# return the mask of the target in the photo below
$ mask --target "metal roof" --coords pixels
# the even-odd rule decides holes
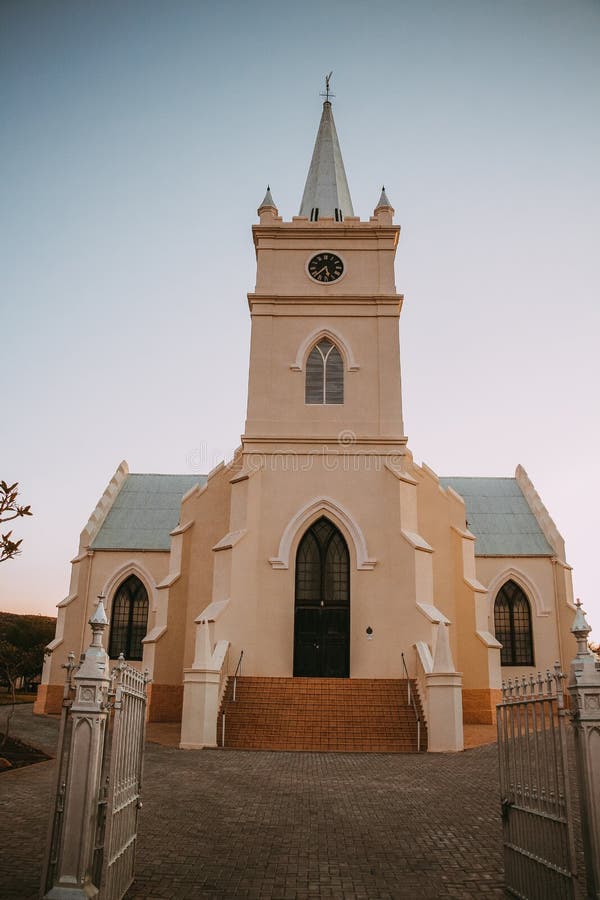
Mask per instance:
[[[299,215],[311,218],[311,210],[318,209],[318,218],[333,217],[335,209],[341,210],[344,218],[354,214],[340,147],[332,112],[331,102],[326,100],[323,105],[323,110],[301,204]]]
[[[108,549],[127,550],[170,550],[170,532],[178,525],[181,500],[184,494],[196,484],[203,485],[207,479],[205,475],[129,474],[91,545],[92,550]]]
[[[452,487],[465,501],[468,528],[476,536],[475,551],[476,556],[553,556],[554,553],[515,478],[485,477],[440,477],[440,484],[444,487]]]
[[[196,484],[203,485],[207,480],[205,475],[129,474],[91,546],[95,550],[151,550],[168,551],[170,547],[170,532],[178,525],[181,500],[184,494]],[[546,539],[515,478],[471,477],[440,477],[442,487],[452,487],[465,500],[468,528],[476,536],[475,553],[479,556],[553,556],[554,552]]]

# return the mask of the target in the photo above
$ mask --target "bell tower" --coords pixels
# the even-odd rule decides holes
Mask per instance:
[[[395,287],[394,260],[401,227],[393,223],[393,209],[383,189],[372,217],[362,222],[354,213],[327,85],[327,91],[299,213],[289,221],[282,221],[269,188],[258,210],[259,223],[252,228],[257,261],[256,290],[248,295],[252,324],[247,418],[244,437],[244,451],[272,453],[283,443],[298,451],[338,441],[342,434],[359,449],[383,445],[397,453],[406,444],[402,415],[398,321],[403,299]]]

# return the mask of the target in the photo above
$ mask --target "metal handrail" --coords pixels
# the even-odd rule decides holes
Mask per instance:
[[[233,694],[232,699],[234,703],[236,700],[236,694],[237,680],[238,674],[241,676],[242,658],[243,660],[244,651],[242,650],[234,673],[233,680]]]
[[[241,669],[244,652],[242,649],[233,677],[233,684],[232,701],[236,702],[236,696],[237,680],[238,674],[241,678]],[[224,710],[221,717],[222,725],[221,746],[225,747],[226,714]]]
[[[401,656],[403,668],[406,677],[408,689],[407,692],[407,702],[412,706],[417,722],[417,752],[420,752],[420,739],[421,721],[418,709],[416,705],[411,687],[411,682],[405,660],[404,653],[401,651]]]

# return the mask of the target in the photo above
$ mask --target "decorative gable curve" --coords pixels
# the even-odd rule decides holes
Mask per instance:
[[[289,365],[292,371],[302,372],[305,367],[308,355],[312,349],[321,339],[326,338],[336,345],[343,358],[345,367],[349,372],[358,371],[360,367],[356,361],[351,346],[339,332],[328,327],[326,328],[318,328],[312,331],[304,340],[299,347],[295,362]]]
[[[151,603],[150,610],[155,611],[157,603],[156,583],[150,572],[137,559],[130,559],[116,570],[107,580],[102,589],[102,595],[106,597],[108,610],[111,609],[113,597],[115,592],[123,581],[131,575],[136,575],[144,585]]]
[[[488,600],[488,607],[490,620],[493,624],[494,618],[494,606],[497,595],[500,589],[507,581],[512,580],[523,590],[535,610],[536,616],[546,616],[550,615],[550,611],[545,604],[543,596],[539,589],[531,579],[524,573],[520,570],[514,567],[508,567],[494,577],[487,588]]]
[[[347,510],[330,498],[322,497],[311,501],[296,513],[285,528],[281,538],[277,557],[271,557],[269,561],[273,569],[289,569],[289,563],[292,544],[296,535],[318,514],[331,515],[334,521],[341,523],[350,537],[355,549],[357,570],[373,570],[378,560],[369,557],[365,539],[362,530]]]

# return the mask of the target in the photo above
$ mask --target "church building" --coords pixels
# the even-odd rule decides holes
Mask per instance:
[[[396,289],[393,265],[401,231],[384,188],[370,218],[355,216],[330,102],[326,96],[298,217],[283,221],[268,188],[252,229],[257,265],[255,290],[247,295],[252,322],[247,413],[241,444],[232,459],[205,475],[132,474],[122,461],[81,534],[68,595],[58,606],[58,619],[35,709],[50,714],[61,709],[66,655],[89,644],[88,621],[102,595],[109,620],[108,649],[111,659],[124,658],[150,673],[148,720],[181,722],[180,746],[286,747],[292,749],[415,750],[414,735],[421,750],[461,750],[464,723],[493,724],[502,680],[568,663],[574,652],[569,631],[575,607],[563,539],[521,465],[512,477],[442,477],[412,458],[403,424],[399,327],[403,296]]]

